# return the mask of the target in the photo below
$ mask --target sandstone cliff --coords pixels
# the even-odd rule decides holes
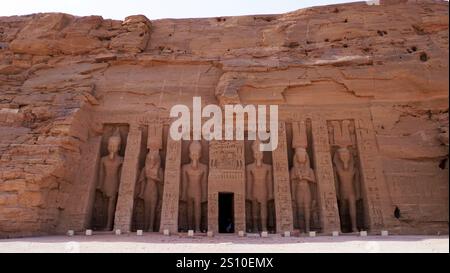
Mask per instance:
[[[399,224],[406,232],[421,233],[448,230],[448,97],[449,93],[448,36],[448,1],[381,1],[381,5],[368,5],[364,2],[304,9],[285,14],[197,19],[168,19],[152,21],[141,15],[127,17],[124,21],[110,20],[97,16],[82,17],[50,13],[22,16],[0,17],[0,236],[47,234],[56,232],[67,202],[80,159],[80,147],[89,137],[87,109],[108,109],[126,111],[146,111],[150,106],[167,110],[175,103],[191,104],[192,95],[200,95],[205,103],[259,103],[316,107],[364,105],[370,108],[377,135],[378,148],[382,157],[391,200],[403,212]]]

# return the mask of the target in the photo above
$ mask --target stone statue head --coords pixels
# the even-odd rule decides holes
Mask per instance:
[[[342,162],[343,166],[343,167],[346,171],[350,166],[353,160],[352,155],[350,151],[347,147],[341,147],[336,150],[335,160],[339,159]]]
[[[201,151],[202,147],[200,142],[198,141],[192,141],[189,146],[189,156],[193,164],[193,165],[197,166],[196,165],[199,160],[201,156]]]
[[[307,152],[305,148],[301,147],[296,147],[295,150],[294,161],[294,165],[296,166],[301,165],[305,165],[310,166],[309,163],[309,157]]]
[[[259,165],[261,164],[263,159],[263,155],[264,155],[262,151],[260,151],[260,143],[259,139],[257,139],[253,141],[252,147],[253,155],[255,162]]]
[[[120,149],[121,141],[121,137],[119,132],[118,129],[117,129],[113,135],[108,139],[108,148],[107,146],[108,151],[110,154],[112,156],[118,153]]]
[[[159,166],[161,162],[160,153],[159,155],[159,150],[155,149],[150,149],[148,153],[147,154],[145,165],[151,167]]]

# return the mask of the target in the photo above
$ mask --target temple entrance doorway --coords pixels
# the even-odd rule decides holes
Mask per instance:
[[[219,233],[234,233],[234,194],[232,193],[220,192],[219,195]]]

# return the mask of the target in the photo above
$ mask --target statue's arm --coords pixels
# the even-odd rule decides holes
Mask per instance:
[[[291,169],[289,173],[290,181],[290,189],[292,201],[296,200],[295,199],[295,197],[294,190],[295,190],[294,181],[295,180],[294,173],[293,169]]]
[[[309,172],[310,174],[310,180],[312,183],[316,183],[316,179],[314,170],[313,170],[311,167]]]
[[[119,167],[118,168],[118,178],[120,182],[122,172],[123,164],[123,157],[121,160],[121,163]]]
[[[361,189],[360,177],[360,173],[359,168],[356,168],[355,166],[354,179],[353,177],[355,193],[356,200],[358,200],[362,198]]]
[[[268,196],[268,200],[270,200],[274,199],[274,187],[273,174],[272,167],[269,167],[268,171],[267,176],[268,183],[266,184],[268,188],[267,187]]]
[[[157,171],[151,172],[150,171],[150,175],[149,179],[150,178],[156,181],[157,182],[161,182],[161,177],[160,173],[161,167],[160,169],[160,165],[159,163],[157,167],[155,167],[155,170]]]
[[[164,183],[164,171],[161,167],[159,170],[159,176],[158,174],[160,183],[161,184],[163,185]]]
[[[182,201],[186,201],[187,199],[187,175],[185,170],[186,169],[182,167],[181,173],[182,171],[181,178],[181,199]]]
[[[313,169],[311,167],[310,172],[310,174],[311,182],[309,186],[310,186],[311,194],[312,205],[313,209],[316,205],[317,200],[317,183],[315,173]]]
[[[103,158],[100,162],[99,173],[97,184],[97,189],[101,190],[103,189],[104,179],[104,169]]]
[[[338,201],[340,198],[340,181],[339,177],[338,172],[334,167],[333,170],[334,174],[335,180],[334,178],[335,182],[335,186],[336,194]]]
[[[339,185],[340,187],[339,171],[341,166],[338,158],[336,152],[335,153],[333,157],[333,163],[332,161],[333,167],[333,171],[335,179],[335,186],[336,194],[338,201],[340,198],[340,190]]]
[[[205,166],[203,176],[202,174],[201,187],[201,191],[202,189],[201,196],[201,202],[206,202],[207,200],[207,187],[208,171],[208,167]]]
[[[142,198],[143,196],[145,185],[145,166],[141,171],[138,180],[138,189],[137,196]]]
[[[159,203],[162,199],[162,195],[164,190],[164,170],[161,168],[159,168],[158,174],[159,182],[157,186],[158,188],[158,197]]]

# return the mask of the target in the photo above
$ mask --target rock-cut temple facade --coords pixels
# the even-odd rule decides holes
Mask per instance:
[[[449,213],[448,128],[449,67],[448,2],[392,0],[354,3],[303,9],[284,14],[194,19],[165,19],[151,21],[142,15],[130,16],[123,21],[106,19],[99,16],[78,17],[59,13],[47,13],[22,16],[0,17],[0,237],[28,236],[64,233],[68,230],[121,231],[171,232],[258,233],[301,233],[312,231],[324,234],[364,231],[375,234],[385,230],[392,234],[448,234]],[[201,97],[203,105],[278,105],[278,145],[274,151],[258,150],[259,140],[173,140],[168,132],[171,124],[170,109],[177,104],[192,106],[193,97]]]

